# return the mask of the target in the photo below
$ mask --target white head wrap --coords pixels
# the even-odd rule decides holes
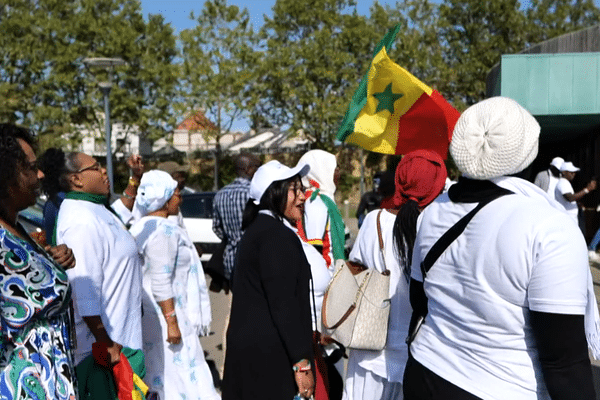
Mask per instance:
[[[168,202],[177,188],[178,182],[173,179],[169,173],[158,170],[151,170],[143,174],[136,196],[135,205],[143,217],[144,216],[160,209]]]
[[[317,182],[322,193],[332,198],[336,190],[336,186],[334,182],[334,174],[337,163],[335,155],[332,154],[323,150],[310,150],[301,157],[297,165],[301,165],[306,164],[310,166],[310,172],[302,179],[304,187],[314,187],[310,184],[310,180]]]
[[[450,146],[450,152],[458,168],[466,177],[482,180],[514,174],[523,170],[534,160],[538,152],[538,142],[540,127],[535,118],[514,100],[504,97],[494,97],[482,101],[468,108],[457,121]]]

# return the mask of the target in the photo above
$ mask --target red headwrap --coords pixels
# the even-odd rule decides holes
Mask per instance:
[[[398,208],[410,199],[416,201],[420,207],[425,207],[435,199],[441,192],[444,187],[447,175],[447,171],[444,162],[440,156],[435,152],[427,150],[417,150],[405,155],[396,168],[395,181],[396,189],[393,200],[395,208]]]

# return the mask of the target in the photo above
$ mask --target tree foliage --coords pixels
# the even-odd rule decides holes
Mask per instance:
[[[370,63],[374,46],[391,26],[399,23],[402,28],[390,57],[427,84],[435,88],[460,110],[484,98],[486,76],[502,55],[516,53],[538,42],[598,23],[600,12],[592,0],[532,0],[525,8],[516,0],[408,0],[384,7],[375,1],[368,16],[357,14],[355,0],[278,0],[258,33],[251,24],[247,10],[227,4],[226,0],[208,0],[198,15],[190,15],[197,25],[175,37],[172,29],[159,14],[143,18],[139,0],[4,0],[0,9],[0,120],[18,122],[38,129],[43,145],[64,143],[66,134],[82,128],[103,131],[102,98],[97,83],[109,78],[107,72],[86,68],[81,61],[86,57],[121,57],[128,65],[116,68],[110,75],[114,84],[110,97],[112,121],[140,131],[151,140],[164,136],[185,113],[203,108],[217,128],[210,134],[217,139],[238,121],[245,120],[254,129],[276,126],[304,131],[315,147],[332,149],[334,137],[349,101]]]
[[[114,83],[110,98],[112,120],[131,128],[137,125],[150,139],[163,136],[170,117],[170,99],[177,80],[176,67],[173,61],[177,53],[172,30],[161,16],[153,16],[145,23],[138,0],[8,0],[0,6],[0,60],[0,119],[29,125],[37,130],[43,145],[56,145],[65,142],[66,135],[77,143],[79,129],[103,129],[102,98],[97,87],[99,81],[109,79],[106,72],[87,69],[82,62],[85,57],[120,57],[129,63],[126,67],[118,67],[110,76]]]
[[[216,129],[205,131],[207,138],[212,138],[216,140],[215,190],[219,185],[219,177],[218,165],[221,135],[230,130],[234,123],[243,116],[248,116],[253,104],[257,101],[257,92],[252,82],[256,79],[258,55],[255,49],[255,35],[246,9],[240,10],[237,6],[227,5],[226,0],[208,0],[204,5],[202,12],[196,18],[192,12],[191,18],[196,20],[197,24],[195,28],[183,31],[180,36],[182,47],[182,62],[181,96],[187,100],[181,109],[185,112],[192,113],[202,108],[215,125]]]
[[[309,137],[315,147],[332,148],[332,140],[347,103],[362,74],[363,55],[370,51],[372,34],[363,16],[345,11],[356,4],[350,0],[313,0],[301,2],[294,0],[278,0],[273,9],[273,17],[266,19],[261,33],[266,50],[262,79],[267,83],[263,95],[268,110],[267,119],[276,125],[289,125],[293,131],[300,129]]]

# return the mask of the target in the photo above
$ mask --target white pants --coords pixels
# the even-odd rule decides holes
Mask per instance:
[[[403,400],[403,391],[401,382],[389,382],[384,378],[373,373],[361,367],[350,358],[347,367],[347,372],[344,384],[344,391],[342,400]]]

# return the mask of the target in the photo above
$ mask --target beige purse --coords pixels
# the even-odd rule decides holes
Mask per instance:
[[[343,260],[336,260],[334,275],[325,292],[322,309],[322,317],[323,333],[330,336],[346,347],[354,349],[373,350],[382,350],[385,346],[387,337],[390,306],[389,285],[390,274],[386,266],[383,274],[370,267],[360,272],[352,268]],[[385,265],[385,258],[380,223],[381,209],[377,216],[377,227],[379,239],[379,244]]]

